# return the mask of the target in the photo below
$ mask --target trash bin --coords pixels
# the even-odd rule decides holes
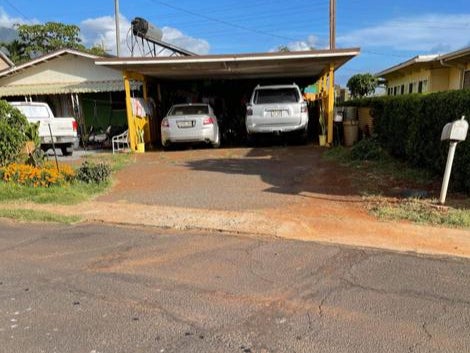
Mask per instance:
[[[349,107],[344,107],[343,120],[357,120],[358,115],[358,111],[357,107],[351,106],[347,106]]]
[[[346,120],[343,122],[344,138],[344,142],[345,146],[352,146],[358,139],[358,128],[359,124],[358,120]]]

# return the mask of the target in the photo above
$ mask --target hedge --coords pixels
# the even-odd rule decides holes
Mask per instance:
[[[374,130],[383,148],[396,157],[409,162],[413,166],[427,169],[437,175],[442,175],[445,168],[449,143],[440,141],[442,129],[446,123],[459,119],[464,115],[470,121],[470,90],[458,90],[428,94],[424,95],[418,94],[390,97],[381,97],[369,98],[347,102],[348,105],[371,107],[371,113],[374,118]],[[458,144],[452,172],[451,186],[454,190],[470,193],[470,136],[466,141]]]

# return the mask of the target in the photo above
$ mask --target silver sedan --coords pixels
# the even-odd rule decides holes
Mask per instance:
[[[173,143],[182,143],[205,142],[217,149],[220,145],[220,133],[218,123],[212,107],[208,104],[179,104],[172,106],[167,115],[161,122],[161,140],[163,147],[167,147]]]

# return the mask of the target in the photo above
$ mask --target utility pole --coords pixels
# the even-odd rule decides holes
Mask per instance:
[[[115,16],[116,36],[116,54],[118,58],[120,55],[120,34],[119,15],[119,0],[115,0]]]
[[[329,18],[330,28],[330,50],[332,50],[336,49],[336,0],[330,0],[330,14]]]

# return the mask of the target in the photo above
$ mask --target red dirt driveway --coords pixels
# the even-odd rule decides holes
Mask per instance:
[[[401,222],[382,222],[369,215],[365,209],[365,202],[351,184],[351,170],[320,158],[324,150],[313,146],[279,146],[275,147],[221,149],[195,149],[165,152],[152,152],[136,156],[136,162],[118,173],[116,186],[107,194],[102,196],[91,206],[82,206],[91,219],[109,222],[152,225],[182,229],[204,229],[317,241],[431,254],[452,255],[470,257],[470,231],[423,226]]]

